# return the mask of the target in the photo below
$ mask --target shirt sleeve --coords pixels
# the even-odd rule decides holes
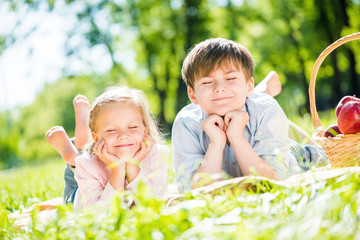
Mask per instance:
[[[140,170],[138,174],[133,180],[134,181],[132,181],[126,185],[125,189],[129,191],[133,191],[137,186],[140,180],[145,181],[143,182],[148,183],[146,178],[146,174],[144,174],[144,170],[143,172],[142,167],[140,167]]]
[[[172,155],[175,172],[176,175],[177,185],[179,192],[186,192],[191,191],[191,179],[194,174],[199,167],[204,158],[205,153],[201,147],[200,142],[200,136],[193,131],[187,124],[192,124],[184,118],[177,118],[173,124],[172,135],[172,149],[173,153]],[[185,120],[187,123],[186,125]]]
[[[85,207],[93,205],[98,202],[108,201],[111,197],[116,191],[104,176],[105,172],[101,172],[101,169],[105,171],[104,166],[93,158],[86,158],[79,156],[76,160],[75,178],[78,184],[78,187],[81,194],[81,205]]]
[[[255,135],[255,143],[253,147],[254,151],[266,162],[275,170],[279,179],[283,179],[286,177],[289,166],[289,161],[288,157],[290,149],[290,146],[288,140],[288,122],[287,118],[285,114],[281,108],[275,100],[269,104],[267,104],[262,116],[259,120],[257,128]]]
[[[137,177],[125,187],[127,190],[134,191],[140,180],[144,181],[153,191],[154,195],[161,198],[167,198],[167,191],[168,187],[167,182],[167,174],[168,166],[164,159],[169,153],[168,147],[156,144],[153,147],[146,158],[140,163],[140,171]]]

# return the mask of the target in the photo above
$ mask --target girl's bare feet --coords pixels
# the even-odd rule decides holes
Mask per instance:
[[[85,144],[87,144],[91,137],[91,134],[90,129],[88,125],[89,123],[90,105],[88,99],[84,96],[79,94],[74,98],[73,103],[75,114],[75,136],[74,143],[75,147],[79,150],[82,150]]]
[[[266,93],[271,96],[274,97],[278,95],[281,92],[282,88],[280,80],[279,82],[279,77],[275,71],[271,71],[256,87],[256,92],[259,92]]]
[[[74,166],[75,166],[75,159],[76,157],[79,153],[75,146],[72,143],[65,131],[63,127],[59,126],[55,126],[46,132],[46,137],[49,143],[63,158],[69,165]]]

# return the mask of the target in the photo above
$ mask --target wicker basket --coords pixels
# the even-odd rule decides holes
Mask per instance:
[[[314,140],[318,142],[322,147],[324,151],[330,162],[331,166],[336,167],[340,167],[355,166],[360,165],[360,133],[352,134],[347,134],[345,135],[341,134],[335,137],[331,138],[332,137],[326,138],[324,136],[324,130],[323,128],[317,112],[315,100],[315,85],[317,73],[321,64],[324,60],[333,50],[347,42],[355,40],[360,39],[360,32],[358,32],[341,38],[330,45],[323,51],[317,59],[315,63],[312,71],[311,76],[309,87],[309,93],[310,107],[314,129],[315,129],[315,133],[313,135]]]

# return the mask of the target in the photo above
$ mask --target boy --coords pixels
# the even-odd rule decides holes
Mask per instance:
[[[254,61],[249,51],[241,45],[232,41],[220,38],[206,40],[196,45],[187,56],[183,63],[182,76],[188,87],[188,95],[192,103],[181,110],[175,119],[172,131],[172,139],[173,159],[179,192],[185,192],[201,185],[204,175],[217,175],[224,171],[233,177],[249,175],[253,172],[274,179],[283,179],[288,175],[301,171],[294,156],[290,151],[290,144],[288,138],[288,121],[286,116],[276,100],[266,94],[254,93],[254,82],[253,75]]]

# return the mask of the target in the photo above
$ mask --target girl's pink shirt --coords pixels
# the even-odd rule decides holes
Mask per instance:
[[[85,152],[76,158],[75,178],[78,184],[78,190],[75,199],[74,207],[78,208],[90,206],[98,202],[108,201],[116,191],[109,182],[110,172],[105,163],[102,162],[96,155],[92,156],[87,152]],[[125,182],[125,189],[129,191],[134,191],[140,180],[141,180],[148,184],[153,191],[154,195],[161,198],[166,198],[168,189],[167,182],[167,173],[168,167],[163,157],[169,155],[169,149],[163,145],[155,144],[147,155],[139,165],[140,171],[137,177],[131,182]]]

